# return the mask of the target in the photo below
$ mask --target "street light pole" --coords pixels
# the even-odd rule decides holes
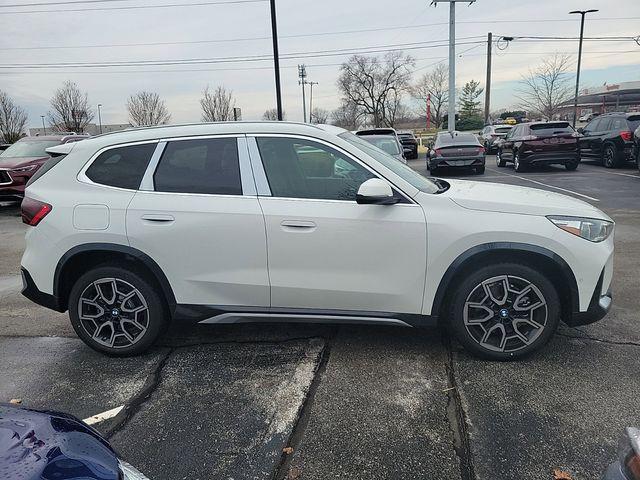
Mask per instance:
[[[44,115],[41,115],[42,122],[44,134],[46,137],[47,131],[46,133],[45,119],[44,121],[45,117]]]
[[[101,117],[101,110],[102,104],[98,104],[97,106],[99,121],[99,131],[101,135],[103,133]]]
[[[313,86],[318,84],[318,82],[315,82],[311,81],[307,83],[310,85],[310,97],[309,116],[309,123],[313,123],[312,119],[313,113],[312,103],[313,99]]]
[[[272,34],[275,78],[277,110],[277,117],[279,121],[283,120],[280,77],[277,32],[276,11],[275,0],[270,0]]]
[[[455,96],[455,21],[455,1],[450,1],[449,26],[449,73],[448,112],[448,131],[452,133],[455,129],[455,105],[456,101]]]
[[[600,11],[596,9],[591,9],[583,11],[578,10],[569,12],[571,14],[581,14],[581,19],[579,45],[577,68],[576,83],[574,101],[573,123],[573,127],[575,128],[577,117],[577,109],[579,89],[581,62],[582,49],[584,28],[585,17],[587,13],[592,13]]]
[[[491,77],[492,57],[491,59],[492,51],[492,32],[489,32],[487,42],[487,70],[486,75],[485,94],[485,98],[484,121],[486,126],[489,122],[490,108],[490,97],[491,81]]]
[[[298,72],[300,80],[299,83],[302,87],[302,93],[303,115],[303,122],[306,123],[306,111],[305,88],[306,83],[307,85],[306,76],[307,76],[306,71],[306,67],[303,63],[302,65],[298,65]]]

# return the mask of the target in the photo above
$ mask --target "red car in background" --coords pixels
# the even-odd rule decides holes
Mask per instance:
[[[88,138],[86,135],[60,135],[25,137],[16,142],[0,153],[0,199],[18,199],[24,196],[24,191],[26,184],[31,177],[51,156],[46,152],[47,148]]]

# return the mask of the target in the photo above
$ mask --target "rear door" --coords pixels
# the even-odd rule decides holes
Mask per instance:
[[[594,132],[590,137],[589,142],[589,147],[591,152],[591,156],[598,158],[602,157],[603,149],[603,141],[611,129],[613,119],[610,117],[602,117],[598,123],[596,128]]]
[[[153,157],[140,188],[127,209],[127,232],[131,246],[144,252],[155,260],[165,273],[173,289],[178,303],[214,306],[241,306],[269,307],[269,286],[267,269],[265,224],[257,197],[244,136],[216,136],[212,137],[180,138],[163,140],[164,148],[161,154]]]

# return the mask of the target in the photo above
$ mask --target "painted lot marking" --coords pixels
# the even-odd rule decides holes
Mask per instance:
[[[124,405],[117,407],[107,411],[94,415],[83,420],[83,422],[89,425],[93,425],[112,418],[116,416],[124,407]]]
[[[550,188],[565,192],[582,197],[588,199],[592,201],[599,202],[600,200],[596,198],[570,190],[541,182],[529,178],[511,174],[498,171],[497,170],[489,169],[490,171],[507,176],[509,176],[523,180]]]
[[[616,172],[612,172],[604,170],[603,173],[607,173],[607,174],[624,176],[634,178],[640,179],[640,175],[636,174],[629,174]]]

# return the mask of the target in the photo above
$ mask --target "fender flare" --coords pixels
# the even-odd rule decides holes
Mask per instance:
[[[441,279],[436,292],[432,305],[431,314],[439,318],[443,318],[443,313],[441,310],[447,294],[451,281],[464,265],[474,257],[494,251],[505,250],[515,252],[540,255],[546,257],[555,263],[562,273],[570,294],[571,309],[572,313],[579,311],[579,293],[575,276],[571,268],[561,256],[550,250],[536,245],[514,242],[493,242],[475,246],[460,254],[450,265]]]
[[[176,299],[172,288],[166,276],[161,268],[151,257],[139,250],[126,245],[109,243],[88,243],[73,247],[64,254],[60,259],[57,265],[54,273],[53,290],[53,295],[59,298],[61,277],[65,267],[76,255],[89,252],[112,252],[125,255],[130,256],[141,262],[152,274],[158,282],[161,288],[172,315],[176,305]]]

